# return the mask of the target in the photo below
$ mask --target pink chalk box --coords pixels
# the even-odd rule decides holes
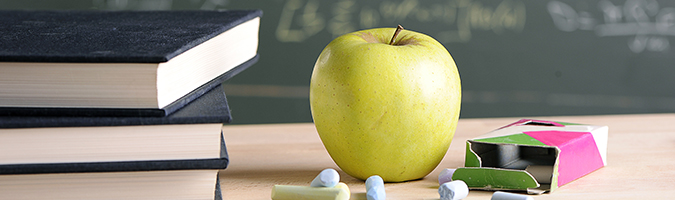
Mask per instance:
[[[553,191],[557,188],[607,165],[606,157],[608,133],[608,127],[529,119],[523,119],[500,128],[479,137],[467,141],[466,148],[465,167],[458,168],[452,176],[453,180],[464,180],[471,189],[526,191],[531,194],[539,194]]]

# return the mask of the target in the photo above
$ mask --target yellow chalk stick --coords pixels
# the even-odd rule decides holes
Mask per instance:
[[[273,186],[272,191],[271,198],[274,200],[348,200],[350,197],[350,191],[348,187],[345,183],[341,182],[333,187],[315,187],[305,186],[283,185],[277,185]]]

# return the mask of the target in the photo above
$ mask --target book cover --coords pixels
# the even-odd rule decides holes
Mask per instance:
[[[0,32],[3,36],[0,40],[0,81],[0,107],[6,108],[3,115],[79,115],[84,112],[69,110],[75,108],[88,112],[96,109],[86,116],[166,116],[212,86],[248,67],[257,60],[258,34],[262,10],[229,10],[225,11],[0,11]]]
[[[219,84],[200,97],[170,115],[163,117],[123,117],[113,116],[97,117],[67,116],[63,117],[59,116],[0,116],[0,129],[15,128],[75,127],[96,126],[122,126],[145,125],[178,124],[226,123],[228,123],[232,120],[230,111],[222,84]]]
[[[180,54],[242,23],[262,15],[261,10],[197,11],[72,11],[0,11],[2,40],[2,46],[0,50],[0,62],[47,62],[88,63],[157,63],[166,62]]]

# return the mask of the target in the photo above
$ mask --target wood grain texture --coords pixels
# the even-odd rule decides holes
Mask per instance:
[[[675,186],[675,121],[675,114],[647,114],[642,115],[571,116],[551,117],[533,117],[539,119],[609,126],[608,157],[608,165],[590,174],[571,182],[548,194],[534,196],[535,199],[667,199],[675,196],[671,191]],[[220,174],[222,191],[224,199],[270,199],[271,187],[276,184],[297,185],[308,185],[319,172],[326,168],[335,168],[341,174],[341,180],[349,186],[352,193],[352,199],[365,199],[365,187],[364,182],[351,177],[340,170],[334,163],[324,148],[313,125],[309,123],[299,124],[229,125],[224,126],[223,131],[230,158],[230,166]],[[445,157],[436,170],[423,179],[401,183],[385,183],[387,199],[439,199],[437,177],[442,169],[461,167],[464,162],[465,141],[515,121],[521,118],[488,118],[486,119],[461,119],[452,143]],[[490,199],[492,192],[484,191],[471,191],[466,199]]]

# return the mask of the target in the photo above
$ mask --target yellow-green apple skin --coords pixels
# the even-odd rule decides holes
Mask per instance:
[[[421,179],[435,169],[445,155],[454,135],[460,111],[461,93],[460,78],[454,60],[444,46],[431,37],[418,32],[402,30],[392,45],[388,44],[395,32],[395,28],[377,28],[350,33],[336,38],[328,44],[317,59],[312,73],[310,87],[310,106],[314,122],[319,135],[327,151],[336,164],[346,173],[363,181],[372,175],[379,175],[387,182],[398,182]]]

